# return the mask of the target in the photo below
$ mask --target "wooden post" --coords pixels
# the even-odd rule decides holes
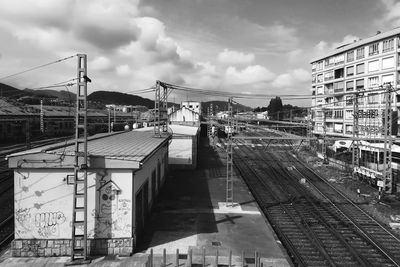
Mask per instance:
[[[218,262],[219,252],[217,247],[216,251],[215,266],[216,267],[218,267]]]
[[[177,249],[176,252],[176,267],[179,267],[179,249]]]
[[[242,261],[242,267],[245,267],[245,254],[243,250],[242,252],[242,257],[241,255]]]
[[[166,267],[167,266],[166,259],[166,250],[164,247],[163,252],[163,267]]]
[[[258,267],[258,254],[256,250],[254,254],[255,265],[253,266]]]
[[[150,252],[150,258],[149,263],[150,261],[150,267],[153,267],[153,249],[151,249]]]
[[[229,256],[228,263],[228,267],[231,267],[232,265],[232,250],[229,250]]]
[[[189,267],[192,267],[193,258],[192,257],[192,249],[189,249],[189,256],[188,254],[189,260]]]
[[[203,256],[202,254],[203,258],[203,267],[207,266],[206,265],[206,260],[205,251],[205,247],[203,247]]]

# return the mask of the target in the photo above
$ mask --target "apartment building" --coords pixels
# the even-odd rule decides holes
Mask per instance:
[[[312,101],[313,133],[320,136],[324,131],[324,123],[326,128],[326,134],[332,136],[353,136],[353,100],[355,92],[359,92],[358,101],[359,111],[357,115],[359,119],[359,136],[369,136],[380,137],[382,132],[382,113],[385,107],[385,97],[383,91],[377,91],[381,88],[385,88],[389,82],[394,89],[399,89],[400,53],[400,27],[383,33],[378,32],[375,36],[360,40],[356,40],[352,43],[341,46],[325,55],[312,60],[311,64],[312,72]],[[392,127],[396,135],[398,131],[398,118],[397,113],[400,99],[394,91],[392,97],[393,122]]]

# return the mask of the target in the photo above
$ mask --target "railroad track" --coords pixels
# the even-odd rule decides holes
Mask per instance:
[[[305,266],[400,266],[400,258],[398,254],[400,247],[400,241],[395,235],[360,209],[338,192],[333,194],[327,185],[313,172],[287,152],[279,155],[261,150],[257,150],[241,145],[234,151],[234,163],[249,187],[264,213],[271,223],[296,265]],[[312,195],[306,188],[298,183],[299,178],[305,178],[315,184],[313,189],[319,196]],[[284,165],[285,160],[288,164]]]
[[[0,249],[9,244],[10,241],[13,240],[14,236],[14,215],[12,214],[0,222]]]

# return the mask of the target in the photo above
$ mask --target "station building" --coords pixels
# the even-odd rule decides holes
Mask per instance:
[[[129,255],[134,252],[140,242],[154,203],[161,188],[164,184],[168,168],[168,144],[171,137],[154,137],[153,132],[130,131],[110,134],[100,134],[90,137],[88,141],[88,202],[87,206],[88,250],[89,254],[110,254]],[[14,170],[15,238],[12,244],[12,256],[65,256],[71,253],[73,199],[74,185],[70,181],[69,176],[74,174],[74,141],[71,141],[33,149],[8,156],[9,167]]]
[[[350,137],[353,133],[353,100],[355,92],[363,93],[358,96],[359,111],[357,115],[359,119],[359,136],[371,136],[381,137],[382,129],[382,113],[385,108],[385,99],[383,93],[378,93],[375,89],[388,83],[396,90],[399,86],[400,56],[400,27],[383,33],[379,32],[374,36],[344,45],[311,61],[312,79],[312,95],[313,133],[317,135],[322,134],[325,120],[326,134],[331,136]],[[397,114],[400,101],[399,96],[393,92],[392,97],[393,122],[392,127],[392,134],[397,135],[398,131],[398,118]]]

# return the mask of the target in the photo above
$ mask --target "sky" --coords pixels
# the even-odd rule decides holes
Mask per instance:
[[[400,26],[400,1],[394,0],[245,0],[55,0],[0,0],[0,82],[22,88],[37,88],[69,80],[76,77],[76,57],[34,71],[4,79],[2,77],[79,53],[88,54],[88,75],[93,82],[89,84],[88,93],[100,90],[113,91],[134,94],[139,90],[152,87],[158,80],[177,85],[225,92],[282,96],[283,103],[302,106],[311,106],[311,99],[295,100],[284,99],[289,95],[311,95],[311,60],[343,44],[374,35],[378,30],[383,32]],[[174,91],[169,96],[170,101],[192,100],[203,101],[214,100],[218,97]],[[254,107],[268,105],[269,97],[250,99],[238,99],[237,102]],[[154,99],[153,93],[138,95]],[[73,86],[70,91],[77,91]]]

